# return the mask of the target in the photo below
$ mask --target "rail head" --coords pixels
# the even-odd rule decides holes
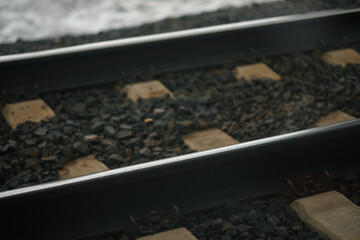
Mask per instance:
[[[241,161],[242,155],[246,158],[250,156],[259,154],[264,155],[269,151],[276,149],[284,149],[288,147],[292,147],[315,144],[322,141],[326,141],[328,137],[331,138],[352,133],[360,135],[360,119],[350,121],[324,126],[280,135],[251,141],[214,149],[198,152],[183,155],[154,161],[101,172],[73,178],[16,189],[3,192],[0,192],[0,201],[9,198],[21,198],[22,196],[36,194],[37,192],[50,191],[56,191],[78,185],[85,185],[90,182],[100,182],[104,180],[122,176],[126,178],[131,175],[133,181],[144,177],[144,173],[150,173],[155,170],[167,168],[173,168],[177,171],[189,169],[193,167],[195,162],[198,167],[227,162],[221,157],[225,155],[234,155]]]
[[[34,88],[39,93],[43,93],[90,86],[118,81],[122,76],[137,75],[144,73],[154,75],[216,65],[237,59],[241,56],[258,55],[270,56],[308,50],[319,47],[321,41],[331,45],[338,38],[347,39],[347,45],[360,41],[360,31],[358,22],[360,21],[360,8],[351,10],[334,10],[269,18],[202,28],[101,42],[43,51],[0,56],[0,70],[3,81],[0,82],[0,88],[9,94],[18,92],[19,87],[23,89]]]
[[[360,119],[351,121],[248,142],[235,145],[127,167],[89,175],[0,193],[0,209],[3,218],[7,220],[3,227],[3,233],[10,235],[15,239],[50,239],[69,240],[80,239],[115,230],[129,223],[128,214],[140,216],[151,209],[157,209],[174,202],[182,212],[189,212],[217,206],[228,201],[234,201],[276,192],[283,187],[285,177],[290,177],[295,173],[303,173],[312,170],[317,171],[325,167],[351,165],[352,169],[360,167],[357,139],[360,135]]]
[[[0,56],[0,64],[10,62],[59,56],[64,55],[68,55],[92,51],[96,51],[117,48],[126,47],[135,45],[174,40],[204,36],[212,34],[219,34],[224,32],[228,32],[260,27],[279,24],[305,21],[309,20],[356,13],[360,13],[360,8],[356,9],[346,10],[339,9],[327,10],[323,11],[289,15],[246,21],[226,24],[179,31],[142,36],[113,40],[85,44],[55,49],[16,54],[6,55]]]

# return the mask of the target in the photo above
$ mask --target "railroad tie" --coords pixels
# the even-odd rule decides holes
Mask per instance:
[[[329,114],[320,118],[316,123],[317,126],[324,126],[326,125],[338,123],[352,120],[356,119],[356,118],[346,113],[339,110],[338,111],[332,112]]]
[[[307,225],[325,239],[340,240],[356,240],[360,239],[360,208],[341,194],[335,191],[331,191],[300,199],[295,200],[290,206],[305,223]]]
[[[103,163],[96,159],[94,155],[90,155],[88,156],[79,158],[70,162],[65,165],[63,169],[58,171],[59,175],[61,179],[65,179],[80,176],[98,172],[109,170],[109,168]]]
[[[355,50],[350,48],[348,49],[344,49],[329,51],[325,52],[321,57],[322,60],[327,63],[333,65],[339,65],[345,68],[346,64],[360,64],[360,54]]]
[[[196,131],[190,134],[182,136],[182,138],[185,143],[189,148],[193,150],[202,151],[231,145],[240,143],[222,131],[216,128],[212,128],[210,129],[200,131]]]
[[[167,94],[169,94],[171,98],[175,98],[172,92],[158,80],[153,80],[151,81],[143,82],[125,85],[121,90],[127,93],[127,97],[133,101],[134,102],[138,101],[139,98],[145,99],[152,98],[159,98]]]
[[[51,118],[55,116],[54,111],[41,99],[37,99],[35,100],[25,101],[16,103],[8,104],[2,109],[2,114],[5,119],[12,129],[15,129],[18,125],[26,122],[27,121],[35,122],[39,123],[43,120]]]
[[[197,238],[189,231],[185,228],[183,227],[181,228],[180,228],[163,232],[150,235],[143,237],[137,238],[137,240],[197,240]]]
[[[274,81],[278,81],[282,78],[279,75],[266,65],[263,63],[254,63],[256,64],[252,64],[240,66],[236,67],[234,71],[233,70],[234,75],[237,80],[241,80],[243,78],[247,80],[247,81],[251,81],[253,79],[271,79]]]

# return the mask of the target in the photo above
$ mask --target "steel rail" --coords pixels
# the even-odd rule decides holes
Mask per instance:
[[[172,203],[177,204],[181,211],[186,212],[202,209],[236,200],[272,193],[283,187],[283,179],[300,173],[329,169],[344,169],[349,167],[353,169],[360,167],[360,152],[358,148],[358,140],[360,136],[360,119],[347,122],[321,127],[248,142],[211,150],[150,162],[80,177],[8,191],[0,193],[0,206],[1,218],[5,220],[2,225],[1,234],[16,239],[77,239],[115,230],[129,222],[127,214],[132,213],[136,216],[154,208],[160,208]]]
[[[329,43],[336,43],[341,38],[345,39],[348,44],[359,41],[360,37],[360,9],[352,10],[334,10],[270,18],[181,31],[95,43],[44,51],[11,55],[0,56],[0,89],[5,89],[9,91],[20,86],[36,86],[39,92],[45,92],[85,86],[115,81],[125,74],[133,74],[148,73],[155,74],[223,63],[225,61],[233,60],[243,55],[253,54],[272,55],[312,49],[318,46],[320,40]]]

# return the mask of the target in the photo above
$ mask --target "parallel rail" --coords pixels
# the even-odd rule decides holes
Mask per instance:
[[[277,17],[182,31],[96,43],[44,51],[4,56],[0,56],[0,89],[13,90],[21,86],[36,86],[39,93],[116,81],[125,74],[138,74],[146,72],[154,74],[218,64],[235,59],[241,56],[254,54],[269,55],[283,54],[289,52],[313,49],[319,46],[321,41],[328,43],[336,43],[341,40],[347,43],[358,42],[360,38],[359,24],[360,20],[360,9],[353,10],[335,10],[304,14]]]
[[[16,239],[66,239],[76,239],[112,231],[129,223],[128,214],[140,215],[151,209],[164,207],[173,202],[184,212],[198,210],[241,199],[259,196],[277,191],[284,186],[283,178],[306,172],[318,171],[324,168],[328,170],[335,169],[358,168],[360,164],[360,152],[358,148],[358,140],[360,136],[360,119],[349,122],[311,129],[302,131],[253,141],[230,146],[122,168],[75,178],[0,193],[0,208],[1,216],[4,220],[1,233]]]

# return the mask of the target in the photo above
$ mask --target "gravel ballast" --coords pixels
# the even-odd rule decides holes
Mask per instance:
[[[321,49],[316,51],[269,58],[262,57],[248,58],[216,67],[179,72],[156,76],[145,76],[121,79],[119,85],[153,79],[158,79],[175,95],[174,99],[166,95],[160,98],[141,99],[135,103],[126,98],[126,94],[118,91],[112,85],[93,88],[51,93],[40,96],[56,113],[56,117],[37,123],[28,122],[21,124],[13,131],[1,117],[0,156],[1,171],[0,182],[2,191],[60,179],[57,171],[62,169],[65,164],[77,158],[92,154],[110,169],[176,156],[192,152],[184,143],[182,136],[197,130],[215,128],[222,130],[240,143],[252,140],[315,127],[318,119],[332,112],[340,110],[356,118],[360,117],[360,83],[358,77],[360,73],[360,65],[348,65],[344,68],[331,66],[320,60]],[[243,79],[238,82],[233,75],[233,69],[240,63],[260,62],[265,63],[283,78],[277,82],[265,79],[256,79],[249,82]],[[15,101],[34,97],[30,95]]]

